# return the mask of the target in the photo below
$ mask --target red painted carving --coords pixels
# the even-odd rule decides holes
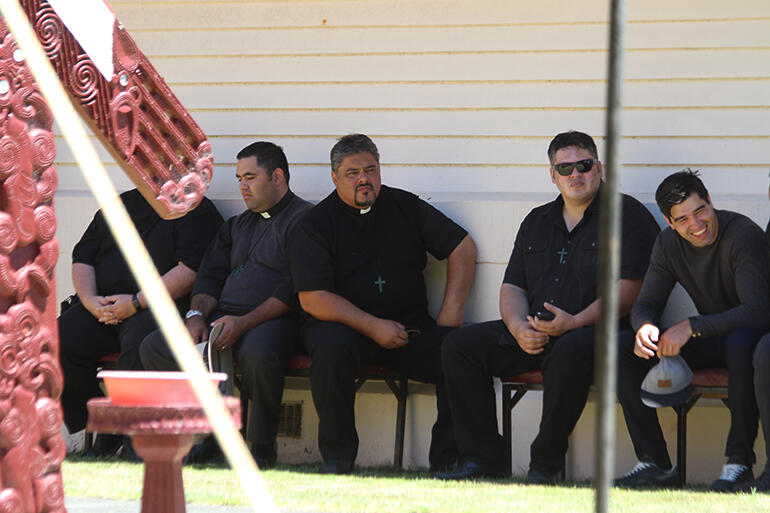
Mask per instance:
[[[62,374],[59,366],[54,282],[53,278],[58,249],[55,237],[56,223],[53,202],[57,179],[53,164],[55,153],[51,113],[39,92],[12,36],[0,19],[0,512],[65,512],[60,468],[66,453],[66,445],[61,435],[62,415],[58,401],[62,388]]]
[[[46,0],[20,0],[50,60],[66,88],[79,108],[81,114],[144,196],[163,218],[178,217],[198,204],[210,184],[213,170],[213,159],[210,145],[203,133],[117,19],[113,28],[113,76],[107,81]]]

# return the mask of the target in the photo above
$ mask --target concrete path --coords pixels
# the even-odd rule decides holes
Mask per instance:
[[[65,500],[66,508],[69,513],[140,513],[141,505],[139,501],[129,501],[68,497]],[[187,513],[248,513],[253,511],[249,508],[241,506],[220,506],[198,505],[188,504],[186,508]]]

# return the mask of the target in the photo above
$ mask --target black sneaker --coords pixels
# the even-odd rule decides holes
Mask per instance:
[[[741,483],[737,483],[733,486],[732,491],[739,492],[752,493],[753,491],[760,492],[770,492],[770,468],[767,468],[756,480]]]
[[[554,485],[564,480],[561,472],[557,472],[553,474],[548,473],[535,469],[530,469],[526,475],[525,484],[530,485]]]
[[[718,479],[711,485],[710,490],[717,492],[729,492],[733,491],[734,486],[739,484],[753,481],[753,474],[751,468],[745,465],[732,463],[725,464]]]
[[[654,487],[663,488],[676,486],[678,483],[678,469],[674,466],[668,470],[663,470],[653,463],[639,461],[631,471],[621,478],[616,479],[613,486],[625,488],[637,488]]]

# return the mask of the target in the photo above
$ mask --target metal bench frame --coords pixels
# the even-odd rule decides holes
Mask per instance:
[[[673,407],[677,417],[676,454],[676,464],[679,470],[679,487],[686,485],[687,457],[687,415],[700,398],[719,398],[727,406],[727,383],[726,372],[723,368],[694,371],[693,388],[692,396],[684,404]],[[542,375],[537,372],[501,378],[502,386],[502,423],[506,460],[509,466],[508,471],[512,474],[512,445],[513,439],[511,415],[513,409],[520,401],[528,391],[543,391]],[[713,379],[705,377],[711,373],[717,373],[717,377]],[[540,382],[536,382],[538,374]],[[592,391],[596,390],[593,386]]]

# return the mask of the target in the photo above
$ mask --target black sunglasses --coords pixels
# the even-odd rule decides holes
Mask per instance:
[[[574,168],[580,173],[585,173],[589,171],[593,168],[596,159],[585,159],[575,162],[569,162],[552,165],[553,169],[557,172],[562,176],[569,176]]]

